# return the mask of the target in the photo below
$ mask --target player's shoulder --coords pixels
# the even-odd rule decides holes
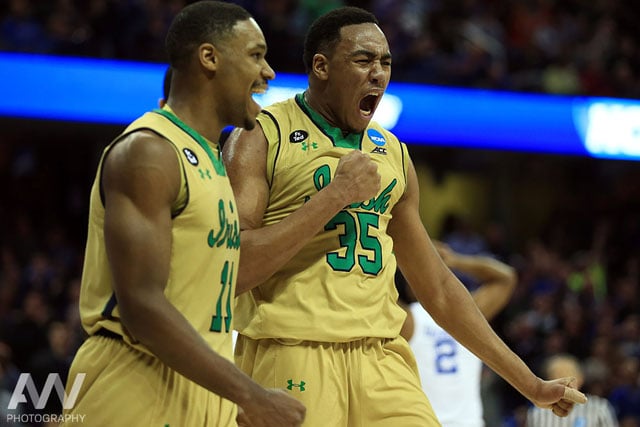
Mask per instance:
[[[295,97],[292,97],[287,99],[279,101],[264,107],[263,108],[258,116],[269,116],[285,114],[289,114],[297,108],[297,103]]]
[[[258,115],[257,120],[263,127],[268,126],[274,126],[279,129],[281,125],[296,119],[296,113],[299,109],[294,98],[290,98],[269,105],[263,108]]]
[[[168,167],[173,167],[175,164],[175,150],[168,142],[166,138],[150,129],[142,128],[137,129],[125,134],[111,144],[108,150],[108,155],[105,159],[105,166],[107,164],[121,168],[134,168],[140,165],[145,165],[156,164],[159,168]]]

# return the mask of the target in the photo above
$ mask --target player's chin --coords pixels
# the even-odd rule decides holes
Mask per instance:
[[[364,114],[358,110],[358,114],[352,119],[352,123],[350,123],[352,130],[356,132],[361,132],[365,130],[369,125],[373,117],[373,113],[369,114]]]
[[[353,123],[348,127],[350,127],[349,131],[355,133],[361,133],[365,131],[368,126],[370,122],[371,121],[359,121],[355,123]]]
[[[256,110],[250,107],[252,106],[247,106],[244,111],[240,110],[236,111],[235,116],[231,124],[232,126],[245,129],[250,130],[254,129],[257,123],[256,119],[259,112],[259,110]]]
[[[242,129],[243,128],[246,130],[253,130],[256,126],[257,122],[255,117],[246,117],[242,125]]]

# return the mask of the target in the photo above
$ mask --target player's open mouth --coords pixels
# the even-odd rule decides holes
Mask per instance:
[[[377,105],[379,98],[379,94],[368,94],[361,99],[359,103],[359,108],[362,115],[368,117],[372,115]]]
[[[257,84],[252,86],[251,91],[252,94],[262,94],[266,93],[267,89],[268,89],[268,85],[261,84]]]

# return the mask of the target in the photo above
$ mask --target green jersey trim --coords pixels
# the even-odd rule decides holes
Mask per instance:
[[[310,118],[314,123],[332,142],[334,146],[344,148],[357,149],[361,149],[361,144],[363,136],[363,133],[349,133],[344,135],[342,130],[328,123],[324,117],[310,107],[304,98],[304,93],[300,93],[295,96],[296,102],[299,106]]]
[[[199,144],[204,149],[211,161],[215,171],[220,176],[226,176],[225,168],[221,158],[219,145],[217,145],[218,157],[214,154],[208,142],[197,132],[186,124],[171,112],[163,109],[155,109],[153,112],[161,115],[165,117],[185,132]]]

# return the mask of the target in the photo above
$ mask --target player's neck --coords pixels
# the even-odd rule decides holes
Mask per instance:
[[[170,97],[167,104],[176,116],[183,122],[199,134],[209,141],[217,141],[222,131],[223,127],[215,112],[210,111],[203,106],[195,105],[198,103],[186,102],[181,102]]]

